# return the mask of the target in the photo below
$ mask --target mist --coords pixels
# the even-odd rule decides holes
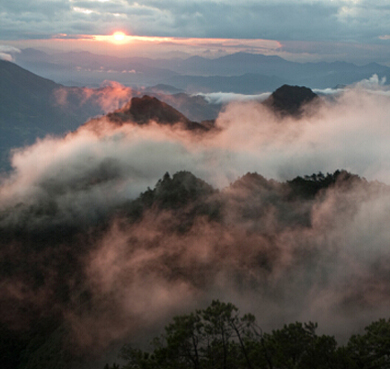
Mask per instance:
[[[389,183],[389,166],[385,159],[389,151],[387,143],[389,138],[388,121],[389,115],[387,90],[371,79],[371,89],[364,88],[370,81],[363,81],[354,88],[343,90],[335,90],[336,101],[324,100],[321,105],[315,108],[314,114],[308,114],[298,121],[287,118],[281,120],[257,101],[241,102],[231,102],[217,118],[216,126],[221,128],[221,133],[194,139],[190,133],[159,126],[138,127],[130,125],[115,127],[106,124],[104,117],[95,121],[95,130],[84,127],[64,139],[56,140],[48,139],[27,149],[33,157],[39,150],[39,157],[45,157],[43,148],[53,145],[63,147],[56,152],[72,152],[71,145],[83,148],[83,140],[93,144],[95,151],[89,153],[96,163],[108,158],[124,162],[143,177],[151,178],[146,185],[151,186],[167,171],[171,173],[183,169],[190,171],[221,189],[239,176],[249,171],[256,171],[269,178],[280,179],[290,179],[297,175],[303,175],[321,171],[326,173],[342,168],[370,179],[383,181]],[[21,156],[25,157],[23,149],[16,152],[11,161],[17,172],[22,164]],[[119,100],[107,97],[106,106],[118,105]],[[104,132],[100,135],[96,132],[96,126],[103,127]],[[130,173],[133,183],[138,182],[137,175]],[[61,156],[60,161],[71,168],[75,166],[65,164],[67,159]],[[57,161],[56,156],[50,155],[50,161]],[[84,160],[80,160],[77,166],[83,166]],[[86,144],[85,152],[90,147]],[[132,93],[126,90],[125,95]],[[124,92],[117,94],[122,97]]]
[[[78,347],[100,350],[119,340],[137,340],[144,330],[163,325],[172,315],[208,305],[213,297],[232,302],[245,312],[253,312],[263,329],[270,329],[294,321],[317,321],[322,331],[343,338],[357,332],[374,319],[385,316],[389,308],[389,272],[390,156],[390,97],[383,86],[375,90],[360,85],[342,91],[314,106],[307,105],[301,118],[279,117],[257,101],[231,102],[220,114],[215,123],[217,129],[202,133],[184,130],[178,125],[160,125],[154,122],[142,126],[133,124],[116,125],[105,116],[92,119],[77,130],[61,138],[47,137],[30,146],[14,150],[11,159],[12,171],[1,178],[0,197],[0,225],[3,266],[1,291],[6,307],[14,305],[19,307],[1,315],[1,322],[17,328],[30,324],[34,316],[54,311],[64,319]],[[321,172],[325,175],[305,180],[307,184],[330,180],[312,195],[299,192],[291,181],[295,177]],[[347,171],[325,177],[339,168]]]
[[[60,106],[67,108],[71,106],[71,102],[77,101],[79,107],[83,107],[88,103],[94,104],[100,107],[105,114],[116,109],[118,109],[128,101],[132,97],[134,93],[132,89],[117,82],[107,80],[102,83],[99,88],[95,89],[86,87],[64,87],[56,89],[54,93],[55,102]]]
[[[227,104],[232,102],[243,101],[253,101],[251,100],[259,101],[263,101],[270,96],[271,93],[263,93],[255,95],[247,95],[235,93],[221,92],[213,92],[209,93],[198,93],[193,96],[203,96],[208,103],[215,104]]]

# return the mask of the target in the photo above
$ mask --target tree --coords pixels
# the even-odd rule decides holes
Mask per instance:
[[[312,345],[315,338],[315,330],[318,326],[313,323],[304,324],[297,322],[296,323],[285,325],[283,329],[279,330],[275,330],[270,334],[264,334],[265,345],[273,363],[273,367],[287,369],[291,369],[300,368],[300,364],[308,349],[308,347]]]
[[[173,322],[165,327],[165,333],[159,337],[155,338],[152,343],[154,350],[150,355],[130,346],[126,346],[122,349],[121,357],[129,362],[123,368],[130,369],[165,368],[186,369],[215,368],[227,369],[232,368],[244,368],[253,369],[247,345],[250,335],[250,331],[255,321],[254,316],[249,314],[241,318],[238,309],[232,304],[214,300],[209,307],[203,310],[198,310],[194,313],[174,317]]]
[[[362,335],[353,335],[348,342],[347,347],[351,358],[354,362],[357,368],[362,369],[386,369],[390,367],[390,320],[381,319],[372,323],[365,328],[366,333]]]
[[[325,335],[319,336],[316,334],[317,324],[312,322],[306,323],[296,322],[285,326],[281,329],[275,330],[270,334],[265,333],[258,338],[257,349],[253,349],[253,354],[257,356],[257,362],[261,363],[258,367],[272,369],[321,369],[338,368],[338,364],[337,343],[334,337]]]
[[[208,344],[206,350],[208,360],[216,367],[220,366],[224,369],[237,366],[240,359],[244,361],[247,368],[252,369],[253,366],[250,360],[245,341],[250,337],[251,328],[253,329],[255,322],[255,317],[249,313],[240,319],[238,308],[230,303],[223,303],[218,300],[213,300],[210,306],[206,309],[198,313],[201,315],[204,323],[204,333],[207,338]]]
[[[174,322],[168,325],[165,329],[166,333],[162,340],[158,341],[155,341],[155,346],[159,346],[158,347],[154,354],[165,362],[177,368],[182,367],[193,367],[194,369],[198,369],[200,360],[199,353],[199,348],[201,343],[202,337],[201,331],[203,327],[200,316],[197,314],[192,313],[187,315],[178,316],[174,318]],[[163,341],[165,338],[166,346],[163,345]]]
[[[174,317],[173,322],[166,326],[164,334],[153,340],[153,352],[149,353],[129,346],[123,347],[121,356],[128,362],[122,369],[386,369],[390,368],[390,320],[381,319],[365,328],[366,334],[352,336],[346,346],[338,347],[334,336],[316,335],[317,323],[304,323],[297,322],[287,325],[270,333],[263,333],[252,313],[241,316],[237,307],[232,304],[213,300],[210,306],[202,310],[197,310],[193,313]]]

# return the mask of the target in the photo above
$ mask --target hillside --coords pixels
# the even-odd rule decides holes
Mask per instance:
[[[108,107],[113,106],[111,110],[115,110],[115,106],[123,106],[133,95],[142,96],[143,90],[133,90],[121,85],[109,85],[95,89],[63,86],[26,70],[11,62],[0,60],[0,169],[9,169],[9,151],[13,148],[17,148],[34,143],[37,138],[42,138],[48,135],[61,135],[74,130],[92,117],[103,114]],[[195,128],[199,126],[190,120],[176,110],[180,109],[195,120],[202,120],[215,119],[222,105],[208,104],[204,98],[199,96],[190,96],[184,93],[166,94],[156,87],[153,91],[148,91],[151,95],[176,107],[175,114],[190,127]],[[174,107],[168,107],[172,111]]]
[[[0,167],[4,167],[8,153],[11,148],[31,144],[38,138],[42,138],[49,134],[61,134],[74,130],[88,118],[103,111],[98,104],[86,104],[81,107],[77,100],[64,107],[60,106],[55,97],[55,91],[64,87],[52,81],[36,75],[8,61],[0,60],[0,150],[1,156]]]

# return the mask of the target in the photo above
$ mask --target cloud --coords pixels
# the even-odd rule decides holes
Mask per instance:
[[[318,193],[316,197],[296,197],[284,180],[319,171],[324,173],[343,168],[372,180],[379,179],[390,184],[389,147],[389,95],[371,93],[366,86],[386,88],[374,77],[358,86],[345,90],[333,99],[324,99],[321,104],[300,119],[279,118],[256,101],[233,102],[221,113],[216,123],[220,129],[205,135],[199,135],[174,127],[158,125],[152,122],[144,126],[128,125],[117,126],[103,117],[95,119],[63,138],[47,137],[31,146],[14,150],[12,158],[13,172],[2,178],[0,189],[0,221],[2,258],[10,265],[23,265],[23,269],[11,268],[2,285],[3,295],[12,303],[30,306],[26,314],[47,309],[58,309],[72,326],[73,332],[84,345],[102,348],[111,342],[163,323],[168,316],[207,305],[212,297],[234,302],[243,310],[255,312],[264,330],[296,320],[318,320],[321,328],[331,334],[347,335],[388,311],[389,304],[388,259],[390,190],[385,184],[340,176],[334,186]],[[187,173],[174,179],[163,175],[167,170],[172,174],[182,170],[189,170],[219,190],[213,189],[193,180]],[[228,185],[250,170],[276,180],[268,181],[259,176],[246,176],[233,185]],[[146,192],[138,202],[131,202],[163,177],[154,193]],[[15,312],[14,322],[18,321],[23,312]],[[156,195],[152,206],[146,205]]]
[[[386,76],[385,76],[380,79],[379,78],[377,74],[372,75],[369,79],[365,79],[355,84],[358,88],[359,87],[366,89],[370,91],[375,90],[387,90],[390,88],[387,86],[385,86],[386,82]]]
[[[387,77],[383,76],[381,79],[377,74],[373,74],[370,78],[364,79],[351,85],[341,86],[337,88],[313,89],[314,92],[319,94],[331,96],[332,95],[342,95],[345,91],[353,89],[360,89],[366,93],[380,95],[390,96],[390,89],[389,85],[386,85]]]
[[[63,88],[59,88],[54,91],[54,97],[57,104],[65,108],[69,105],[71,100],[77,99],[80,108],[88,102],[100,106],[102,110],[106,113],[120,108],[133,97],[133,91],[131,88],[114,81],[104,81],[101,85],[101,87],[96,89],[88,88],[73,88],[69,87]]]
[[[13,54],[22,52],[19,49],[11,46],[5,45],[0,45],[0,58],[1,60],[12,61],[14,60]]]
[[[390,302],[387,296],[389,285],[385,277],[387,266],[379,260],[388,260],[387,244],[389,235],[385,228],[388,220],[389,192],[375,186],[369,187],[358,183],[347,189],[337,187],[311,203],[294,204],[294,206],[311,207],[312,227],[292,226],[287,222],[284,228],[278,217],[278,203],[272,207],[267,201],[267,195],[275,195],[279,191],[275,188],[268,193],[254,195],[241,188],[231,188],[228,197],[231,201],[226,209],[226,215],[222,224],[207,222],[200,218],[187,233],[183,234],[167,231],[166,225],[178,221],[177,214],[162,213],[145,215],[141,223],[134,225],[115,225],[90,260],[89,271],[98,294],[116,297],[120,315],[124,317],[134,316],[145,321],[153,322],[169,311],[188,311],[216,297],[236,303],[243,310],[255,312],[265,329],[298,319],[319,321],[322,329],[332,334],[343,336],[384,313]],[[248,201],[255,209],[262,204],[269,207],[256,216],[242,218],[242,208]],[[141,290],[151,291],[145,297]],[[350,310],[354,311],[354,315],[348,315]]]
[[[297,122],[287,118],[280,123],[266,108],[256,102],[233,102],[221,113],[216,123],[223,131],[210,137],[193,139],[192,135],[185,132],[155,125],[144,127],[129,125],[114,127],[105,123],[105,118],[99,119],[62,139],[48,138],[24,149],[15,150],[12,160],[14,183],[9,185],[10,191],[16,191],[19,183],[30,183],[28,179],[31,175],[33,183],[46,176],[50,176],[54,167],[64,174],[69,172],[71,179],[74,171],[88,173],[107,159],[118,162],[124,173],[123,181],[130,186],[123,186],[123,194],[134,196],[147,186],[153,186],[166,171],[173,173],[179,170],[190,170],[213,185],[222,188],[244,172],[257,171],[270,178],[283,179],[318,171],[331,172],[338,168],[344,168],[368,178],[390,182],[390,167],[384,159],[390,153],[386,146],[389,136],[387,125],[390,113],[387,107],[388,95],[373,95],[372,91],[363,88],[368,82],[385,90],[373,76],[370,80],[361,82],[358,88],[347,89],[335,102],[325,102],[313,116],[308,116]],[[131,89],[115,85],[95,91],[97,100],[107,109],[118,104],[132,93]],[[91,98],[91,90],[84,89],[85,98]],[[30,170],[38,159],[41,163],[38,169]],[[67,101],[60,91],[59,101]]]
[[[23,37],[32,38],[44,35],[49,38],[54,34],[63,33],[70,34],[108,34],[119,28],[125,30],[130,34],[150,36],[167,36],[217,38],[251,38],[256,37],[270,40],[331,41],[369,43],[388,32],[386,20],[390,10],[379,2],[315,1],[280,1],[276,2],[264,1],[244,1],[239,4],[228,1],[190,1],[184,2],[180,0],[165,2],[149,0],[142,3],[117,1],[102,2],[80,1],[67,2],[58,0],[53,2],[38,1],[33,4],[23,1],[16,4],[6,3],[1,4],[2,34],[11,39]],[[217,22],[213,14],[219,14]],[[283,25],[279,19],[284,19]]]
[[[389,52],[386,37],[389,33],[387,22],[390,10],[379,1],[299,1],[244,1],[239,4],[228,1],[157,1],[149,0],[141,3],[120,1],[76,1],[70,2],[59,0],[52,2],[38,1],[33,5],[23,0],[14,5],[6,2],[0,5],[0,28],[3,39],[14,40],[50,39],[56,35],[67,34],[69,39],[97,35],[108,35],[119,29],[130,35],[213,39],[251,40],[255,38],[269,41],[264,50],[255,46],[253,51],[250,46],[239,50],[272,53],[295,61],[340,60],[355,62],[360,64],[372,62],[388,63]],[[201,54],[207,51],[209,47],[199,46],[199,50],[193,47],[190,54]],[[211,54],[220,55],[229,52],[229,46],[220,49],[213,49]],[[284,45],[282,50],[276,49],[271,43]],[[179,51],[188,52],[188,45],[184,45]],[[97,44],[103,52],[107,53],[107,48]],[[170,48],[172,52],[177,51],[180,45],[175,48]],[[219,14],[217,21],[213,14]],[[118,48],[111,52],[119,53]],[[83,47],[92,47],[84,44]],[[148,50],[149,55],[154,53]]]
[[[257,95],[246,95],[234,93],[218,92],[214,93],[198,93],[193,96],[203,96],[209,104],[227,104],[234,101],[249,101],[254,100],[259,101],[263,101],[270,96],[270,93],[264,93]]]

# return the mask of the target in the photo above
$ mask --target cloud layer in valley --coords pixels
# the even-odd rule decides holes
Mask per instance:
[[[390,98],[385,87],[374,78],[323,101],[314,108],[308,106],[301,119],[277,117],[263,105],[253,101],[230,103],[215,121],[218,129],[203,133],[186,131],[177,126],[150,124],[141,126],[131,124],[115,125],[106,117],[96,118],[63,138],[47,137],[31,146],[15,150],[12,157],[13,172],[3,176],[0,189],[0,228],[3,260],[11,265],[23,263],[24,267],[12,269],[3,275],[2,295],[5,300],[35,309],[59,309],[83,345],[99,347],[160,322],[172,314],[207,305],[212,297],[234,302],[243,310],[254,312],[265,329],[296,320],[316,320],[328,334],[348,335],[389,311],[389,222],[390,192],[388,185],[348,176],[344,171],[312,196],[285,182],[299,175],[344,169],[369,179],[390,183],[389,146]],[[1,318],[14,324],[26,310],[20,309]],[[197,180],[187,173],[170,177],[164,172],[175,173],[183,170],[191,172],[203,180]],[[265,177],[250,175],[229,186],[245,173],[256,171]],[[313,182],[326,180],[320,176]]]

